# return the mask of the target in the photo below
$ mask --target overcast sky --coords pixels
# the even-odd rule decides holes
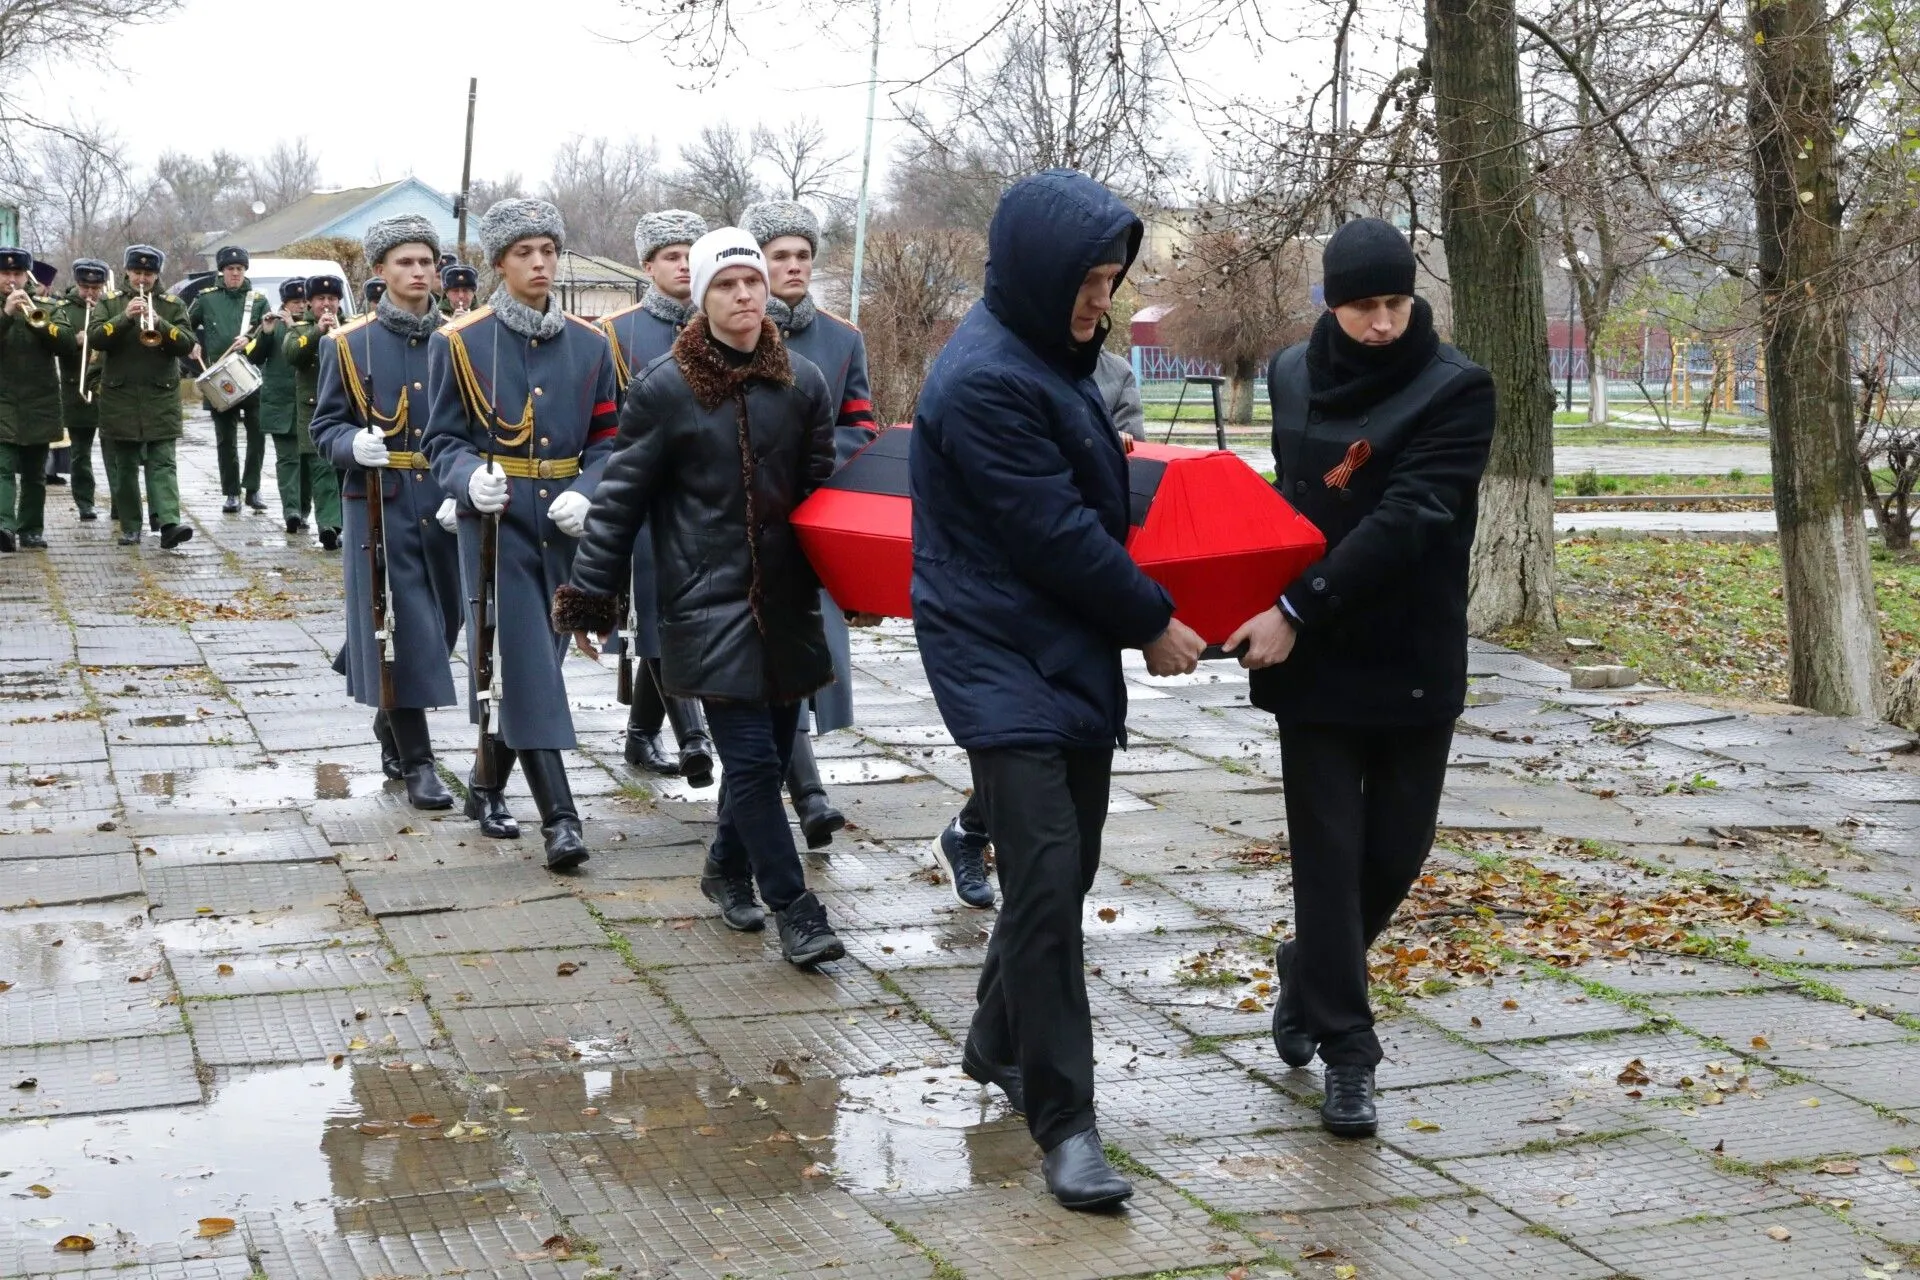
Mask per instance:
[[[185,0],[176,17],[122,37],[110,93],[82,68],[62,67],[40,85],[39,109],[55,118],[104,113],[141,168],[169,148],[204,155],[217,147],[251,156],[303,134],[319,158],[326,186],[358,186],[414,174],[446,192],[458,187],[468,76],[480,78],[473,173],[495,179],[516,170],[534,184],[546,173],[556,143],[570,134],[652,137],[670,161],[678,142],[702,125],[727,118],[743,126],[817,115],[846,150],[859,147],[866,109],[867,37],[858,22],[821,30],[799,19],[817,3],[789,0],[742,23],[749,47],[711,87],[687,88],[655,44],[620,44],[608,36],[631,32],[633,20],[614,0],[540,0],[533,4],[480,0],[333,0],[311,5],[275,0]],[[1204,51],[1183,56],[1180,69],[1217,96],[1271,92],[1300,70],[1323,76],[1328,51],[1317,42],[1290,44],[1223,28]],[[989,6],[964,0],[883,0],[887,16],[880,75],[903,82],[926,73],[936,47],[974,29]],[[398,18],[421,36],[405,88],[370,85],[367,58],[397,49],[388,24]],[[876,175],[900,134],[883,87],[875,146]],[[1176,102],[1173,125],[1201,169],[1205,144]]]

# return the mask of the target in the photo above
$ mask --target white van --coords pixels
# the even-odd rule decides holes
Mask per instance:
[[[264,257],[253,257],[248,272],[251,287],[267,298],[270,310],[279,309],[279,286],[288,279],[330,275],[340,280],[344,296],[341,309],[343,315],[353,315],[359,310],[360,301],[339,264],[329,260]],[[217,283],[218,272],[200,271],[175,284],[171,291],[188,303],[200,291]]]

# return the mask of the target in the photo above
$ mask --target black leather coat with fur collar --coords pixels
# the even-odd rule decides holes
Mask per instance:
[[[607,631],[620,620],[618,597],[627,586],[630,550],[643,521],[651,532],[656,562],[663,684],[669,694],[743,701],[794,702],[834,679],[821,621],[819,583],[787,519],[793,508],[833,473],[835,411],[823,376],[813,364],[787,350],[772,323],[766,321],[752,361],[731,366],[709,338],[704,317],[695,317],[668,352],[634,376],[621,411],[618,444],[597,490],[568,584],[555,597],[552,620],[556,631]]]

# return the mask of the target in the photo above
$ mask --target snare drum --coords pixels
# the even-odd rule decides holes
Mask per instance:
[[[195,381],[195,386],[215,412],[223,412],[238,405],[261,388],[261,373],[241,351],[232,351],[213,363]]]

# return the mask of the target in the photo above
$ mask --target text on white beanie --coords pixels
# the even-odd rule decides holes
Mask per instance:
[[[693,242],[689,252],[692,281],[691,303],[697,309],[704,310],[704,299],[715,276],[729,267],[750,267],[759,273],[764,283],[769,283],[765,258],[754,238],[742,228],[728,226],[712,230]]]

